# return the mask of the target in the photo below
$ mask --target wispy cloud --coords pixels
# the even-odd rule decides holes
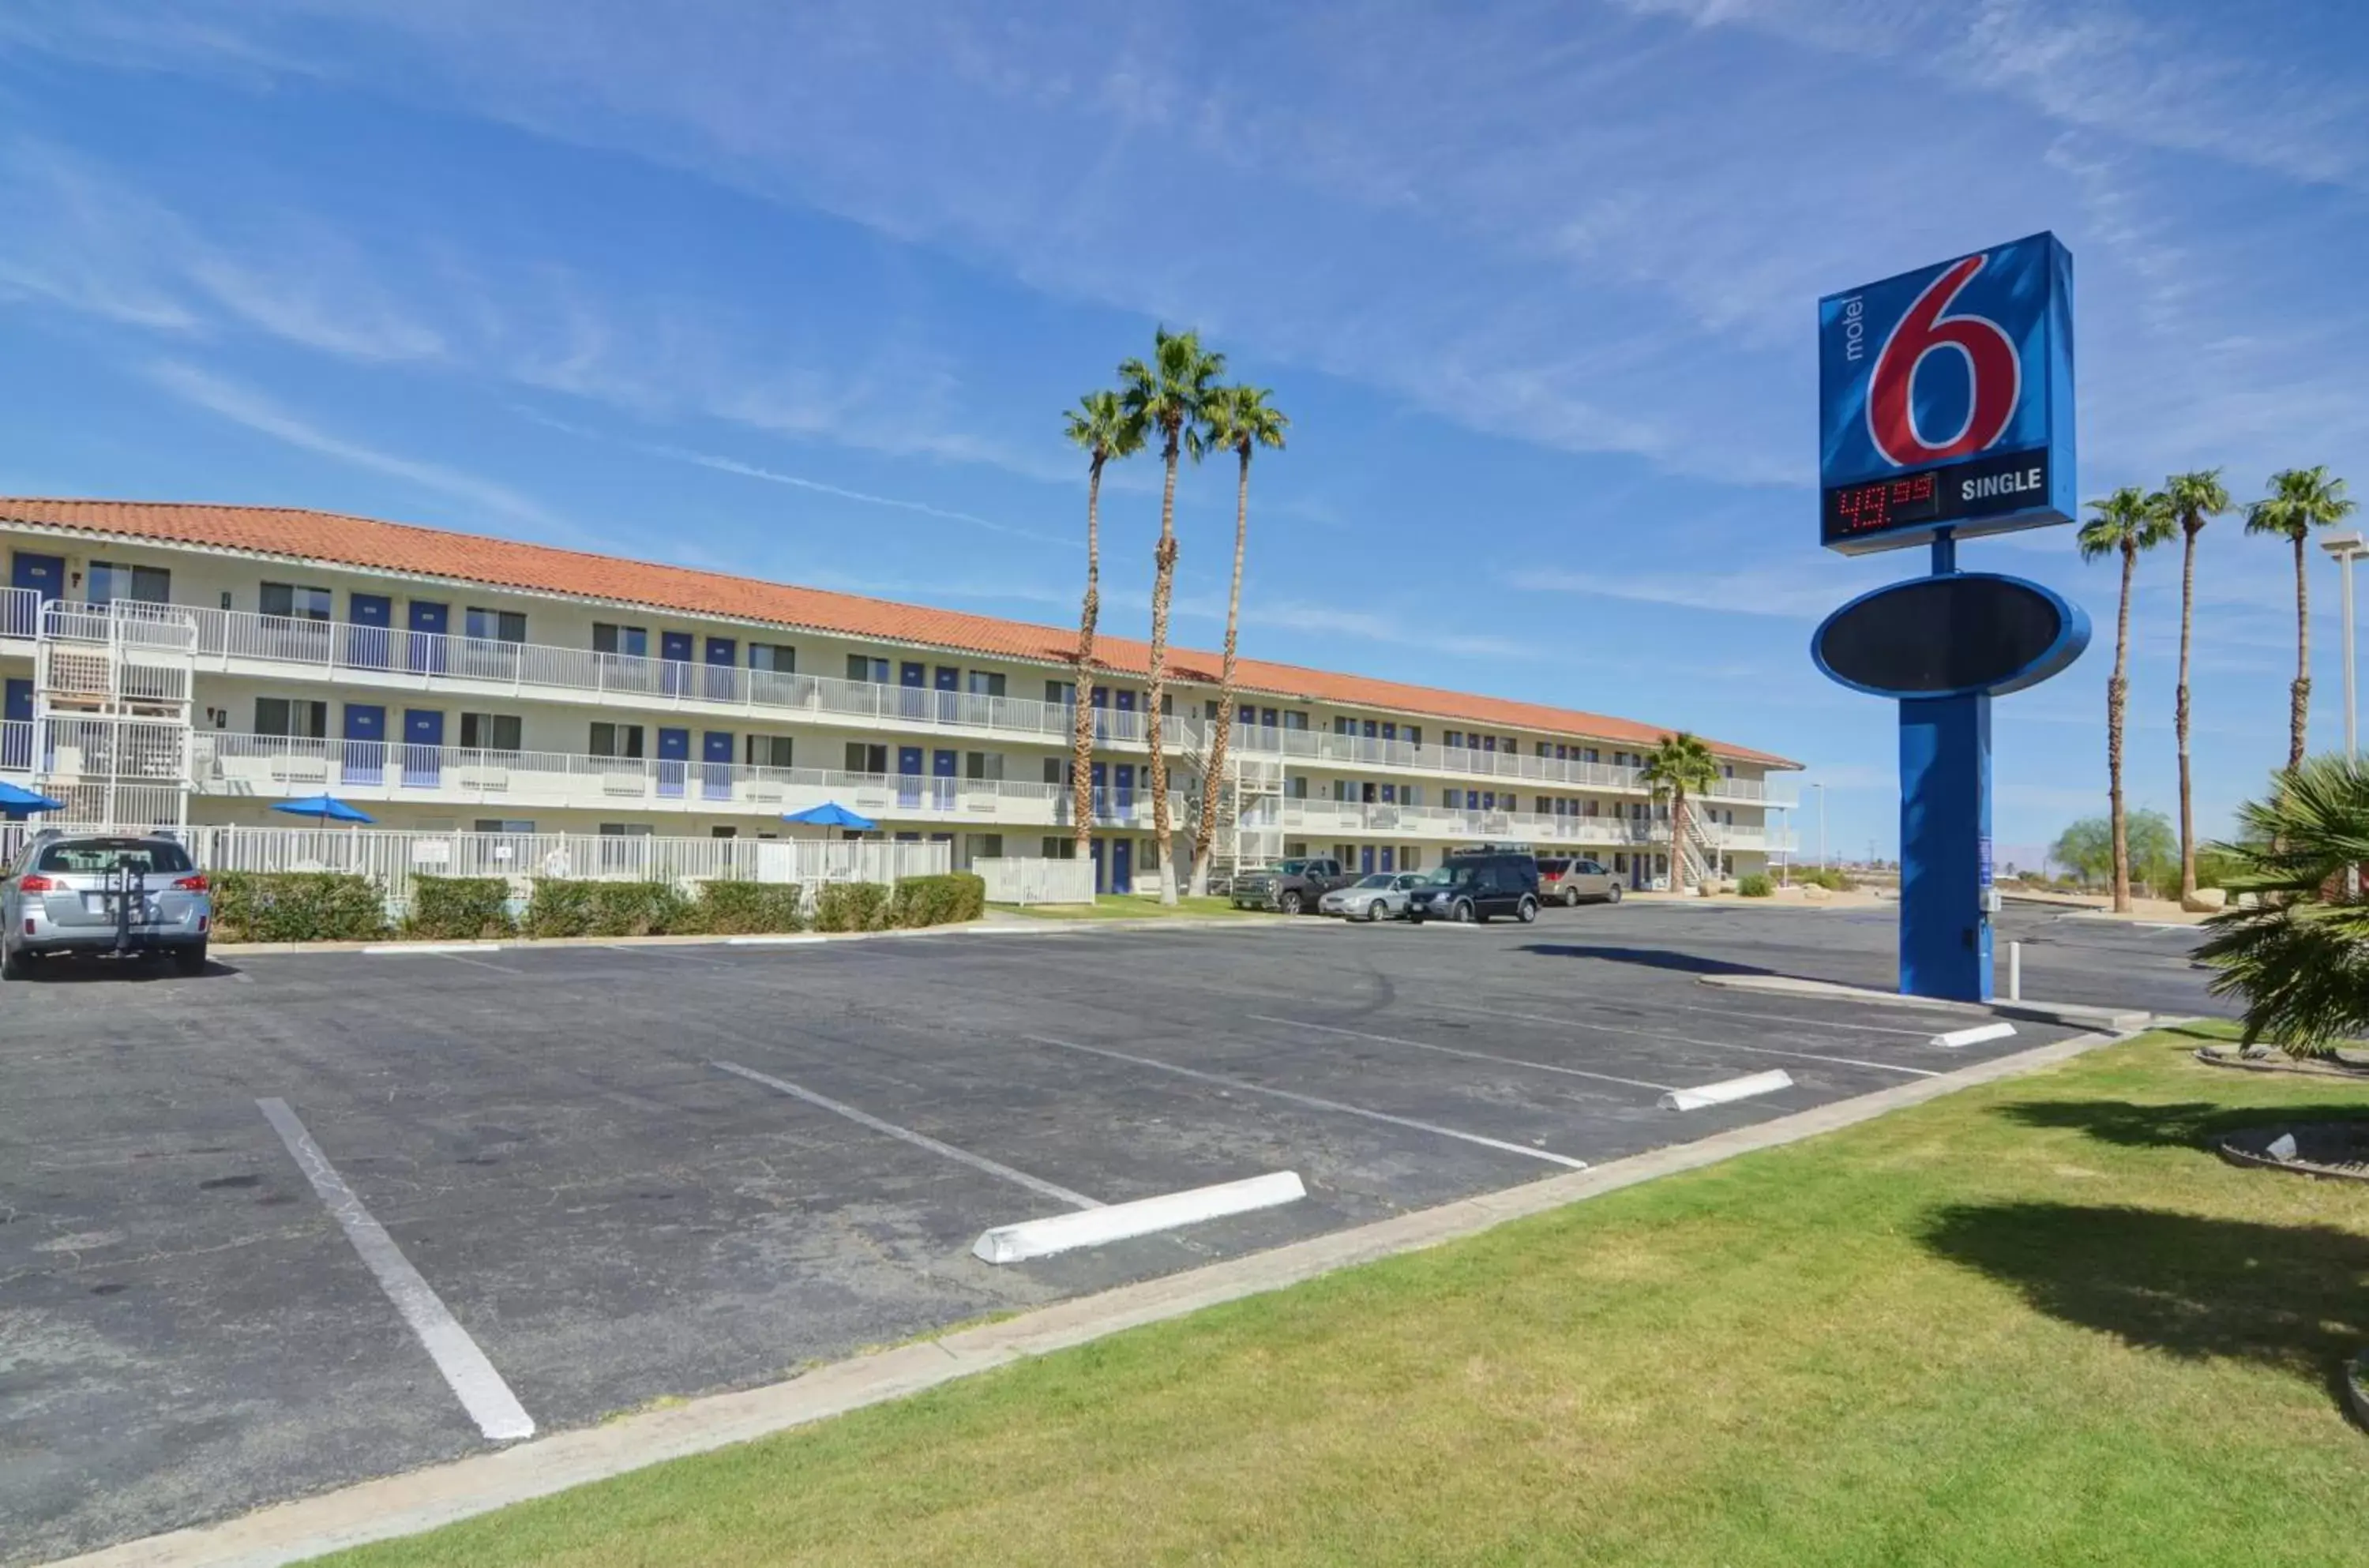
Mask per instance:
[[[258,392],[183,361],[165,360],[147,368],[147,378],[162,390],[183,402],[293,448],[407,483],[477,511],[535,526],[538,531],[573,532],[574,529],[525,494],[504,485],[439,464],[407,457],[329,433]]]
[[[967,524],[1005,536],[1066,549],[1073,541],[1031,531],[967,512],[902,498],[863,492],[715,454],[655,443],[636,443],[642,450],[692,465],[862,504]]]

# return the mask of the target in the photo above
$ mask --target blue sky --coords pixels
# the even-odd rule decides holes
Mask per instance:
[[[1597,709],[1790,753],[1826,784],[1837,852],[1894,846],[1894,714],[1817,676],[1805,642],[1824,611],[1921,561],[1834,558],[1815,547],[1814,300],[1825,292],[2045,227],[2077,257],[2083,494],[2217,464],[2243,497],[2280,465],[2326,462],[2369,491],[2369,304],[2358,285],[2369,237],[2369,18],[2357,6],[1773,0],[1160,8],[680,3],[658,11],[626,0],[13,2],[0,13],[0,491],[316,505],[1058,622],[1074,617],[1084,486],[1058,416],[1163,322],[1196,325],[1294,417],[1291,449],[1257,468],[1245,647],[1255,654]],[[2289,558],[2228,521],[2204,536],[2195,690],[2200,820],[2211,830],[2282,761],[2294,632]],[[2064,678],[1997,705],[1998,841],[2034,845],[2103,801],[2103,642]],[[2132,798],[2170,809],[2177,555],[2146,563],[2134,644]],[[1183,484],[1179,638],[1209,646],[1220,634],[1232,483],[1210,468]],[[1107,566],[1120,629],[1140,629],[1158,473],[1139,462],[1106,486]],[[2036,577],[2076,597],[2110,636],[2114,574],[2079,566],[2062,529],[1967,548],[1966,564]],[[2340,742],[2333,576],[2315,561],[2316,746]]]

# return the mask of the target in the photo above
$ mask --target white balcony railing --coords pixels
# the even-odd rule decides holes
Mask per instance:
[[[759,766],[688,760],[626,758],[205,732],[193,744],[194,788],[204,795],[283,798],[326,792],[358,803],[410,799],[536,808],[642,808],[779,815],[833,801],[867,816],[898,821],[926,820],[992,830],[1004,826],[1059,826],[1073,820],[1068,788],[1034,782]],[[1106,826],[1149,821],[1150,789],[1104,786],[1093,791],[1097,821]]]
[[[30,773],[33,763],[35,725],[29,720],[0,721],[0,773]]]
[[[1024,699],[464,636],[180,605],[101,607],[51,601],[45,616],[53,636],[104,640],[107,624],[128,614],[157,623],[153,636],[180,638],[193,626],[197,657],[227,670],[233,660],[253,660],[358,678],[374,684],[430,690],[448,684],[578,694],[597,701],[623,699],[636,707],[749,711],[824,724],[948,730],[1059,744],[1071,736],[1073,708]],[[1548,785],[1637,793],[1644,789],[1637,768],[1534,755],[1257,725],[1232,726],[1232,747],[1246,758],[1271,757],[1296,763],[1530,781]],[[1095,712],[1096,739],[1106,746],[1142,746],[1147,715],[1111,707]],[[0,630],[29,635],[40,610],[32,590],[10,589],[0,606]],[[1171,715],[1162,734],[1166,749],[1191,755],[1206,746],[1206,724],[1195,715]],[[1794,798],[1757,780],[1722,779],[1711,797],[1790,806]]]
[[[31,639],[37,635],[41,597],[36,589],[13,588],[0,589],[0,637]]]

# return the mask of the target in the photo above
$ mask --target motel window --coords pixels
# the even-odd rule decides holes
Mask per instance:
[[[1333,724],[1333,732],[1338,736],[1347,736],[1353,733],[1352,722],[1346,715],[1335,715]]]
[[[1076,859],[1076,845],[1074,838],[1047,836],[1042,839],[1040,847],[1042,857],[1047,859]]]
[[[967,689],[970,694],[999,698],[1006,695],[1007,676],[999,671],[973,670],[968,673]]]
[[[1052,757],[1042,758],[1042,782],[1047,785],[1059,786],[1066,783],[1066,759]]]
[[[795,648],[789,646],[752,642],[748,646],[749,668],[787,674],[795,672],[796,668]]]
[[[1405,727],[1404,738],[1409,746],[1419,749],[1423,746],[1423,737],[1421,727],[1410,725]]]
[[[258,697],[255,707],[255,734],[265,736],[313,738],[326,738],[326,702],[268,697]]]
[[[469,607],[464,612],[464,635],[470,639],[521,644],[526,641],[526,616],[523,612]]]
[[[1291,710],[1284,712],[1282,727],[1287,730],[1305,732],[1309,727],[1309,715],[1304,711]]]
[[[730,840],[738,837],[738,828],[731,826],[713,826],[710,830],[711,839]]]
[[[332,593],[328,589],[264,581],[260,588],[259,601],[261,612],[265,615],[327,622],[332,617]]]
[[[748,765],[785,769],[793,768],[793,737],[751,734],[745,737],[745,759]]]
[[[970,751],[965,757],[965,777],[972,780],[999,781],[1003,780],[1005,759],[1002,753]]]
[[[648,837],[653,835],[655,830],[650,824],[630,823],[603,823],[599,825],[597,831],[600,836],[610,837]]]
[[[846,657],[846,678],[852,681],[888,684],[891,681],[889,661],[885,658],[856,654]]]
[[[888,772],[887,745],[852,741],[846,743],[843,755],[844,769],[848,773],[883,775]]]
[[[1059,707],[1070,705],[1075,701],[1075,682],[1048,680],[1045,683],[1044,700],[1047,705]]]
[[[593,648],[595,652],[637,658],[647,657],[648,633],[646,627],[596,622],[592,626]]]
[[[1449,749],[1463,749],[1464,741],[1462,732],[1451,729],[1444,732],[1443,744]]]
[[[644,727],[638,725],[604,722],[590,723],[589,750],[592,756],[634,759],[644,758]]]
[[[535,823],[530,819],[479,818],[474,819],[472,831],[482,833],[527,835],[535,832]]]
[[[120,601],[156,603],[169,602],[170,572],[164,568],[92,562],[86,570],[87,601],[94,604],[106,604]]]
[[[1285,798],[1302,800],[1308,798],[1308,779],[1305,774],[1294,773],[1286,778]]]
[[[464,712],[460,718],[460,744],[464,749],[516,751],[521,747],[521,721],[519,715]]]

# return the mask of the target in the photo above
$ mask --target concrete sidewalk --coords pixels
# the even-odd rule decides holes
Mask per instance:
[[[270,1568],[354,1545],[413,1533],[662,1461],[740,1443],[933,1387],[977,1372],[1239,1299],[1286,1288],[1329,1272],[1474,1235],[1506,1222],[1667,1175],[1843,1127],[1966,1088],[2052,1065],[2111,1042],[2107,1035],[2087,1035],[1684,1144],[1414,1212],[1194,1270],[1045,1307],[1013,1318],[836,1363],[784,1383],[649,1410],[412,1472],[265,1508],[238,1518],[133,1540],[55,1562],[55,1568]]]

